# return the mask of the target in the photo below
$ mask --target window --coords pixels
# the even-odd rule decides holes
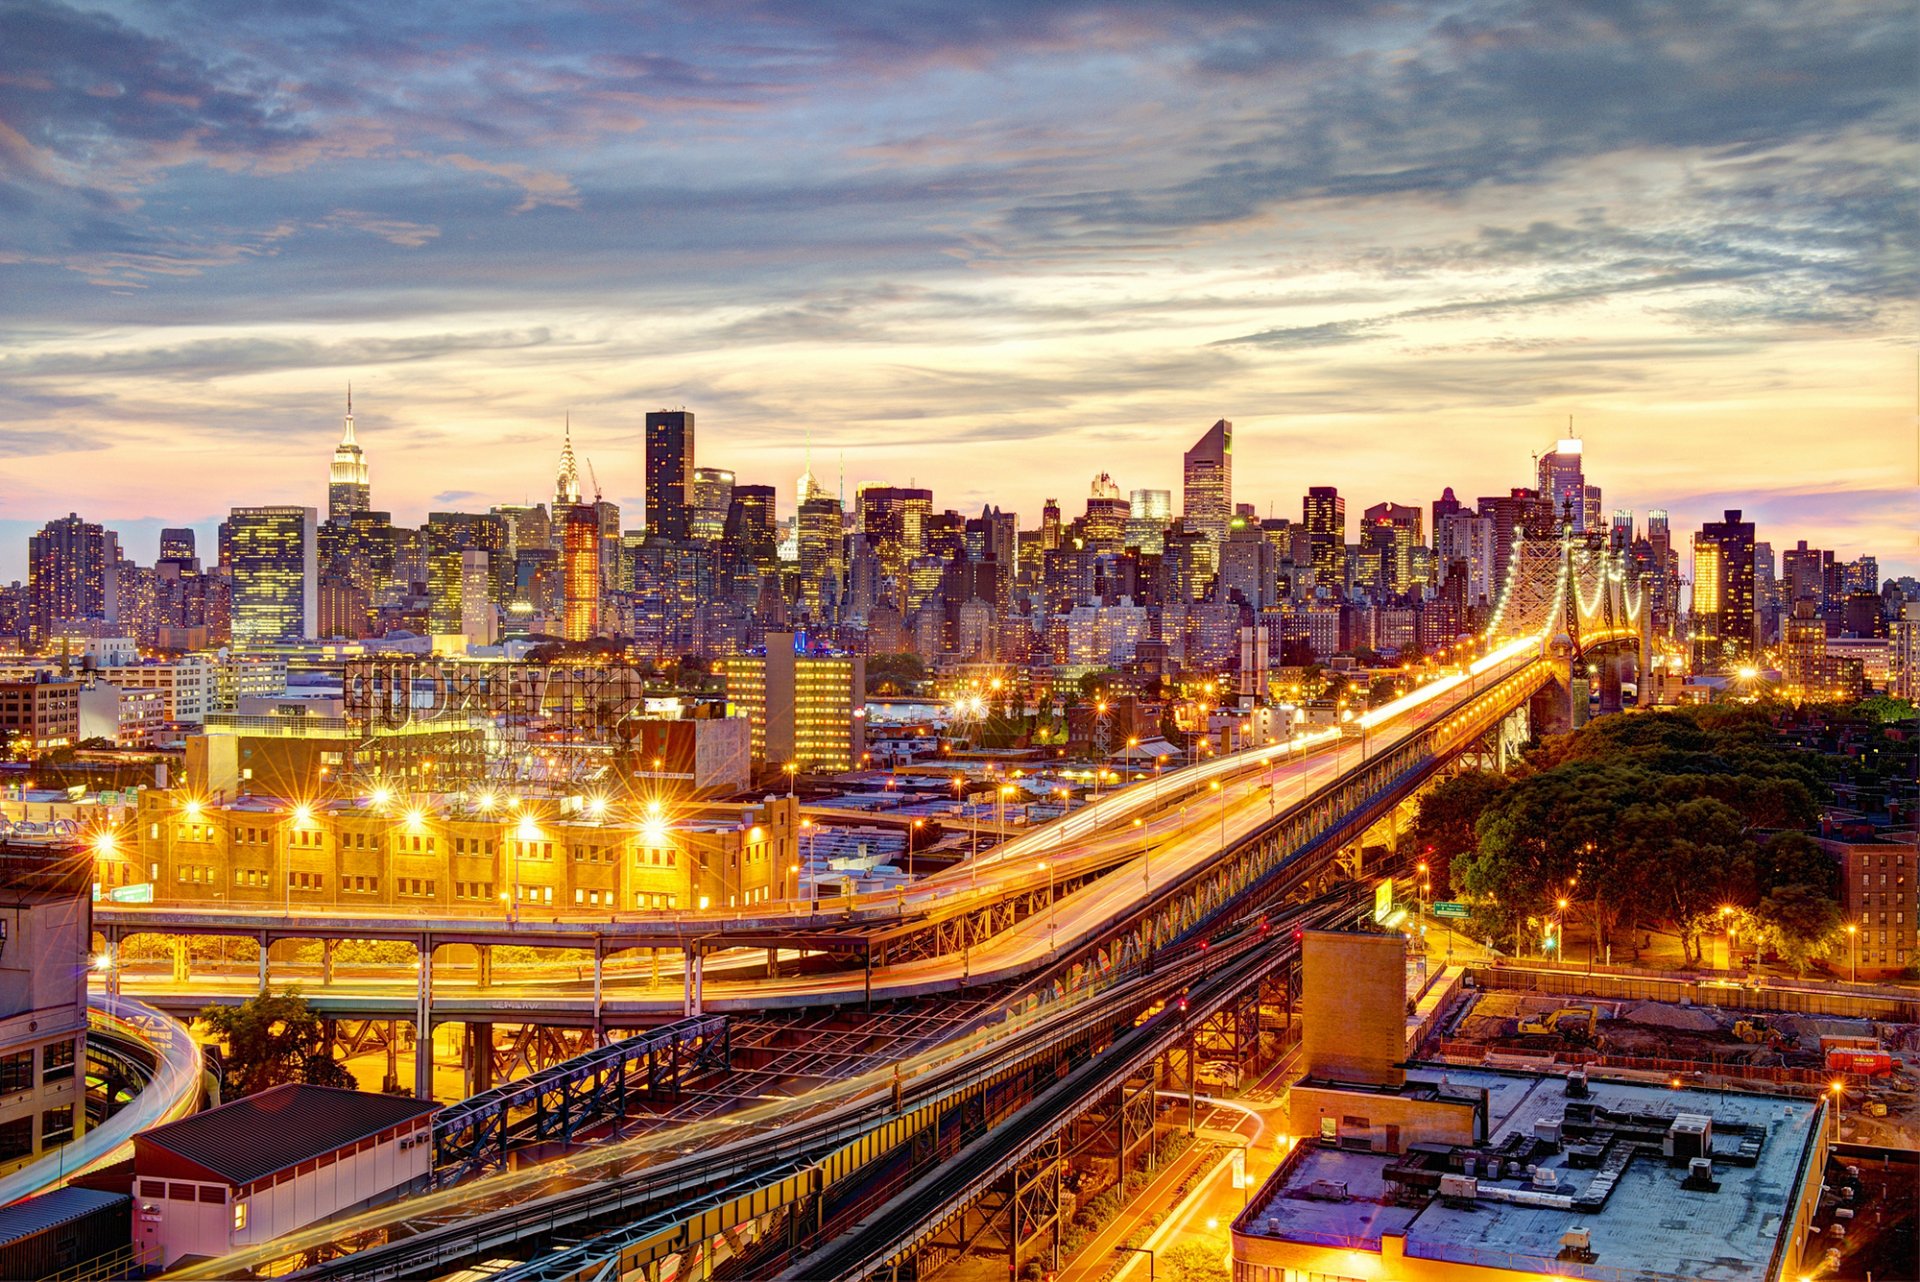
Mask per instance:
[[[45,1148],[66,1143],[72,1138],[74,1131],[73,1111],[71,1107],[44,1111],[41,1120],[41,1147]]]
[[[242,1201],[236,1201],[233,1205],[233,1213],[232,1218],[233,1228],[236,1232],[245,1230],[247,1226],[249,1203]]]
[[[75,1060],[73,1041],[52,1042],[42,1049],[42,1082],[69,1079],[73,1076]]]
[[[28,1089],[34,1085],[34,1052],[30,1049],[0,1056],[0,1095]]]
[[[34,1148],[34,1117],[29,1115],[0,1124],[0,1163],[33,1154]]]

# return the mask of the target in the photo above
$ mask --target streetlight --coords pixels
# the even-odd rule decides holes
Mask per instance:
[[[906,872],[907,877],[911,880],[913,876],[913,843],[915,831],[924,826],[924,820],[914,818],[910,823],[908,833]]]
[[[1143,889],[1149,893],[1151,889],[1150,870],[1150,849],[1145,821],[1137,817],[1132,820],[1133,827],[1140,830],[1143,861]]]
[[[789,779],[789,794],[790,798],[794,797],[798,768],[798,764],[794,762],[788,762],[782,767]]]
[[[1115,1253],[1135,1253],[1147,1255],[1149,1269],[1149,1277],[1148,1282],[1156,1282],[1155,1265],[1155,1249],[1147,1247],[1120,1245],[1113,1248]]]
[[[1847,923],[1846,928],[1849,939],[1850,967],[1850,983],[1857,983],[1858,935],[1858,928],[1857,923]]]
[[[1209,781],[1210,790],[1219,794],[1221,804],[1220,809],[1220,842],[1223,849],[1226,843],[1226,793],[1218,779]]]
[[[1569,902],[1565,897],[1561,897],[1556,900],[1557,908],[1555,930],[1555,935],[1558,941],[1556,948],[1557,955],[1555,960],[1558,964],[1566,961],[1566,939],[1564,923],[1564,918]]]

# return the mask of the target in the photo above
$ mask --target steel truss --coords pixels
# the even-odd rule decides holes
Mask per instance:
[[[634,1104],[678,1094],[690,1077],[710,1072],[725,1072],[730,1064],[727,1018],[718,1016],[685,1020],[608,1045],[472,1097],[440,1112],[434,1123],[435,1183],[445,1184],[503,1166],[511,1148],[554,1141],[569,1143],[583,1130],[623,1118]]]

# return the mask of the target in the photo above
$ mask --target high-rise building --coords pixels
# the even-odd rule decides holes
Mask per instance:
[[[1421,511],[1417,506],[1389,503],[1377,504],[1365,510],[1362,520],[1361,541],[1363,551],[1378,554],[1377,577],[1372,586],[1389,594],[1402,594],[1415,587],[1414,564],[1414,549],[1424,543]]]
[[[490,509],[491,514],[499,517],[506,523],[509,552],[515,556],[528,549],[551,549],[555,544],[548,512],[545,504],[500,504]]]
[[[1434,558],[1437,579],[1441,586],[1451,585],[1456,575],[1464,574],[1465,580],[1457,599],[1464,608],[1483,609],[1493,604],[1500,582],[1494,548],[1493,520],[1466,510],[1444,516],[1436,528]]]
[[[933,493],[930,489],[887,486],[868,486],[861,489],[857,496],[859,527],[876,554],[880,574],[895,585],[894,602],[899,605],[898,585],[905,580],[908,565],[927,554],[927,523],[932,514]]]
[[[1131,506],[1109,474],[1103,471],[1091,483],[1082,529],[1086,547],[1099,552],[1118,552],[1123,547],[1126,527],[1130,518]]]
[[[730,657],[718,664],[726,684],[727,700],[736,712],[749,718],[752,759],[756,766],[795,765],[804,770],[843,771],[858,767],[864,751],[865,667],[861,656],[798,651],[794,632],[767,632],[764,654]]]
[[[328,500],[328,522],[341,522],[354,513],[370,509],[370,472],[362,449],[356,441],[351,392],[349,387],[342,439],[334,450],[329,473]]]
[[[817,621],[833,617],[839,603],[845,560],[842,510],[838,500],[831,497],[815,497],[801,505],[797,520],[800,578],[800,602]]]
[[[1162,551],[1164,535],[1172,519],[1172,497],[1170,491],[1157,489],[1133,489],[1129,497],[1129,514],[1124,533],[1125,546],[1137,548],[1146,554],[1157,555]]]
[[[1705,523],[1694,538],[1692,611],[1697,664],[1709,669],[1720,669],[1751,655],[1755,642],[1754,564],[1754,526],[1736,510],[1727,510],[1722,521]]]
[[[471,622],[508,603],[514,582],[507,520],[498,514],[430,512],[427,527],[430,632],[441,635],[477,635]],[[483,559],[475,564],[465,554],[478,551]],[[473,567],[477,564],[487,573],[476,581]]]
[[[563,607],[563,634],[568,641],[583,641],[596,636],[600,629],[602,584],[599,521],[592,505],[575,503],[559,509],[561,542]]]
[[[1433,502],[1431,508],[1432,523],[1431,527],[1437,535],[1442,519],[1447,516],[1457,514],[1464,510],[1465,506],[1456,496],[1452,486],[1444,487],[1442,496]]]
[[[552,506],[552,533],[556,546],[564,546],[563,520],[561,514],[563,509],[579,505],[582,499],[577,462],[571,446],[570,415],[564,426],[563,446],[556,474],[554,498]]]
[[[1650,550],[1651,570],[1649,605],[1652,611],[1651,626],[1656,636],[1671,636],[1674,631],[1678,601],[1678,557],[1673,547],[1669,515],[1665,509],[1650,509],[1647,514],[1646,535]]]
[[[689,492],[689,537],[718,543],[723,537],[733,498],[736,474],[731,470],[710,467],[694,467]]]
[[[1226,539],[1233,510],[1232,495],[1232,423],[1222,418],[1214,423],[1184,455],[1183,521],[1187,529],[1200,533],[1206,540],[1216,567],[1220,548]]]
[[[167,527],[160,531],[157,561],[177,563],[182,570],[198,571],[199,565],[196,549],[196,533],[191,527]]]
[[[1334,486],[1316,486],[1309,489],[1303,501],[1303,523],[1307,531],[1316,585],[1338,589],[1343,585],[1345,577],[1345,502]]]
[[[122,558],[117,533],[73,515],[50,522],[28,542],[27,624],[29,644],[44,647],[63,623],[110,622],[118,619],[118,573]]]
[[[1609,539],[1611,548],[1617,552],[1627,550],[1634,542],[1634,519],[1632,511],[1627,509],[1617,509],[1612,513]]]
[[[659,410],[647,413],[645,420],[645,473],[646,529],[649,536],[682,542],[690,535],[690,492],[695,454],[695,415],[689,410]]]
[[[1554,448],[1539,457],[1538,464],[1538,490],[1551,504],[1551,516],[1555,528],[1570,522],[1575,533],[1584,533],[1588,529],[1587,489],[1583,469],[1583,442],[1576,438],[1558,440]]]
[[[1255,611],[1271,608],[1278,602],[1278,558],[1273,544],[1259,527],[1236,517],[1227,539],[1220,550],[1218,599],[1232,601],[1236,596]]]
[[[234,507],[229,518],[233,588],[233,641],[240,647],[306,640],[318,635],[318,596],[317,513],[313,507],[290,506]]]

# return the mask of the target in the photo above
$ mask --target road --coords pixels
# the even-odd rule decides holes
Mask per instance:
[[[1101,937],[1152,893],[1171,885],[1373,755],[1390,749],[1466,702],[1474,690],[1535,662],[1530,642],[1518,642],[1479,660],[1474,677],[1443,678],[1363,716],[1364,736],[1324,728],[1284,744],[1224,756],[1121,791],[883,899],[894,906],[895,918],[1043,888],[1051,881],[1119,861],[1122,866],[961,953],[885,965],[866,975],[847,971],[748,978],[708,977],[692,994],[614,978],[603,984],[600,1021],[613,1026],[648,1023],[698,1010],[742,1012],[930,996],[984,983],[1019,979]],[[594,1016],[592,994],[556,992],[551,981],[479,985],[451,978],[434,981],[433,1012],[441,1020]],[[419,1007],[418,981],[411,975],[386,980],[359,978],[308,993],[318,1009],[410,1017]],[[123,986],[163,1005],[243,998],[257,990],[257,978],[190,977],[185,983],[127,973]],[[866,896],[861,911],[874,921],[875,897]],[[312,923],[317,934],[334,915],[329,913]]]

